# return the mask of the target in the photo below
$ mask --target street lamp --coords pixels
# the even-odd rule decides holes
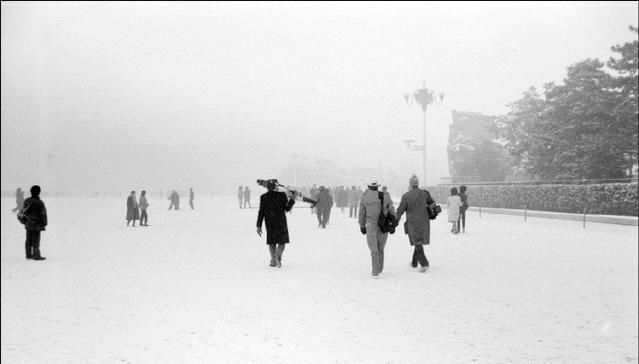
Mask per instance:
[[[426,84],[424,81],[422,88],[419,89],[413,92],[412,97],[416,103],[420,105],[423,112],[423,145],[411,145],[415,140],[404,140],[410,150],[417,151],[422,151],[423,165],[423,184],[426,185],[427,166],[426,127],[426,113],[428,106],[434,103],[441,103],[445,94],[441,93],[437,94],[432,90],[426,88]],[[407,105],[411,105],[411,94],[405,92],[404,97]]]

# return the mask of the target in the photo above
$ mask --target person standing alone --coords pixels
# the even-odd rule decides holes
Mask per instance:
[[[26,235],[25,247],[26,253],[26,259],[30,259],[39,261],[47,259],[41,256],[40,248],[41,236],[41,232],[46,230],[48,223],[47,211],[44,203],[40,198],[41,187],[37,185],[33,185],[30,190],[31,196],[24,201],[23,209],[19,212],[21,215],[20,222],[25,225]]]
[[[194,198],[194,193],[192,187],[189,190],[189,204],[192,210],[194,209],[194,202],[193,204]]]
[[[251,192],[248,186],[246,186],[244,190],[244,208],[246,208],[247,204],[249,209],[251,208],[250,201],[251,196]]]
[[[467,187],[468,186],[462,185],[459,190],[459,196],[461,200],[462,204],[460,210],[460,219],[458,223],[458,229],[459,229],[461,223],[461,229],[464,234],[466,232],[465,231],[466,212],[469,206],[468,203],[468,197],[466,193]]]
[[[282,256],[285,248],[285,244],[289,244],[288,226],[287,228],[286,212],[290,211],[294,204],[295,200],[283,192],[276,191],[276,184],[271,181],[267,181],[267,187],[268,191],[260,196],[260,202],[257,223],[257,235],[262,236],[262,225],[265,221],[267,238],[266,242],[269,248],[271,258],[270,263],[270,267],[281,267],[282,263]]]
[[[430,241],[430,220],[427,206],[434,202],[428,191],[419,189],[419,182],[416,175],[412,175],[409,180],[409,191],[402,196],[400,204],[397,210],[397,219],[400,220],[402,215],[406,212],[406,220],[404,224],[404,229],[409,238],[410,245],[414,247],[413,257],[410,266],[416,268],[420,263],[421,267],[420,272],[425,272],[429,267],[429,263],[424,252],[424,245],[429,245]]]

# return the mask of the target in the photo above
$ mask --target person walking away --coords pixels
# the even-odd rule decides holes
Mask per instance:
[[[247,204],[249,209],[251,208],[250,202],[251,192],[248,186],[246,186],[244,190],[244,208],[246,208]]]
[[[239,206],[240,210],[241,209],[243,208],[243,201],[244,195],[243,190],[243,186],[239,186],[239,188],[237,194]]]
[[[30,190],[31,196],[24,201],[23,209],[19,211],[22,215],[20,222],[25,225],[26,235],[25,247],[26,255],[26,259],[30,259],[38,261],[47,259],[42,256],[40,250],[41,236],[41,232],[46,230],[48,223],[47,211],[44,203],[40,198],[41,188],[37,185],[33,185]]]
[[[426,272],[429,267],[429,262],[424,251],[424,245],[430,245],[430,220],[427,207],[434,202],[429,192],[425,190],[419,189],[419,181],[416,175],[412,175],[409,180],[409,191],[403,194],[398,208],[396,214],[398,222],[404,213],[406,213],[406,220],[404,224],[404,231],[408,236],[410,245],[414,247],[412,260],[409,266],[416,268],[421,265],[420,272]]]
[[[384,267],[384,250],[388,237],[388,233],[381,232],[378,226],[379,215],[383,213],[395,215],[394,207],[390,202],[387,195],[378,190],[379,186],[376,179],[372,178],[368,184],[368,188],[364,193],[360,201],[359,214],[358,220],[361,234],[366,235],[366,240],[370,251],[372,264],[372,277],[377,279],[382,272]]]
[[[281,268],[282,263],[282,258],[285,248],[285,244],[290,243],[289,239],[286,216],[285,213],[291,210],[295,202],[294,198],[283,192],[276,191],[276,184],[271,181],[267,181],[267,187],[268,191],[260,196],[260,202],[257,223],[257,235],[262,236],[262,225],[265,221],[266,231],[266,242],[269,248],[271,260],[269,266]]]
[[[136,192],[131,190],[131,194],[128,196],[127,201],[127,212],[126,216],[127,224],[128,227],[131,221],[133,222],[132,226],[135,227],[135,222],[139,219],[139,215],[138,204],[136,197]]]
[[[462,185],[459,190],[459,196],[462,202],[462,205],[460,209],[460,220],[458,223],[458,229],[459,227],[459,222],[461,222],[461,228],[463,233],[465,233],[465,228],[466,212],[469,207],[467,193],[466,195],[467,186],[463,185]]]
[[[460,209],[462,205],[461,199],[459,195],[456,187],[452,187],[450,191],[450,195],[447,201],[448,217],[448,221],[452,223],[452,227],[451,232],[455,234],[459,233],[459,219]]]
[[[194,193],[192,187],[189,190],[189,204],[192,210],[194,209],[194,202],[193,204],[194,198]]]
[[[14,214],[17,210],[18,211],[22,210],[24,203],[25,199],[24,198],[24,192],[21,188],[17,188],[16,193],[16,206],[12,211]]]
[[[316,197],[317,205],[316,204],[317,209],[318,227],[325,228],[329,218],[330,214],[330,210],[333,205],[333,199],[329,192],[324,186],[320,186],[319,191]]]
[[[148,223],[148,216],[147,209],[149,205],[149,204],[146,197],[146,192],[144,189],[141,193],[139,201],[139,207],[141,212],[140,215],[140,226],[149,226]]]

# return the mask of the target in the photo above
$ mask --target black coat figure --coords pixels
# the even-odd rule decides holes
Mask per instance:
[[[47,211],[44,203],[39,197],[41,189],[37,185],[32,187],[30,191],[32,196],[24,201],[24,207],[22,211],[24,215],[24,221],[26,232],[26,240],[25,245],[26,255],[26,259],[43,260],[47,258],[41,256],[40,249],[41,231],[45,231],[48,224]]]
[[[287,222],[285,213],[291,210],[295,202],[295,199],[289,199],[286,193],[274,191],[275,186],[269,186],[269,191],[261,195],[257,223],[257,232],[261,237],[261,229],[263,221],[265,222],[267,237],[266,243],[269,245],[269,249],[271,256],[271,261],[270,266],[274,266],[281,267],[282,256],[285,246],[289,241]]]

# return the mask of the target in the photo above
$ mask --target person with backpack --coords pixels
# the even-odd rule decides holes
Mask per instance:
[[[406,220],[404,224],[404,231],[408,236],[410,245],[414,247],[412,260],[409,266],[416,268],[421,265],[420,272],[426,272],[429,267],[429,262],[424,251],[424,245],[430,245],[430,220],[428,206],[435,202],[428,191],[419,188],[419,181],[416,175],[412,175],[409,180],[409,191],[403,194],[396,215],[399,222],[402,215],[406,212]]]
[[[26,235],[25,247],[26,253],[26,259],[39,261],[47,259],[42,256],[40,250],[41,236],[41,232],[46,230],[48,223],[47,211],[44,203],[40,198],[41,189],[39,185],[35,185],[30,188],[31,196],[24,201],[23,209],[19,210],[18,215],[18,220],[25,225]]]
[[[366,235],[366,240],[371,254],[372,270],[372,277],[375,279],[379,278],[379,274],[382,273],[384,266],[384,250],[388,236],[388,232],[383,232],[378,225],[381,214],[387,215],[388,214],[395,216],[395,211],[388,195],[378,190],[379,186],[376,179],[372,178],[368,184],[368,188],[360,200],[359,215],[358,220],[361,234]]]

